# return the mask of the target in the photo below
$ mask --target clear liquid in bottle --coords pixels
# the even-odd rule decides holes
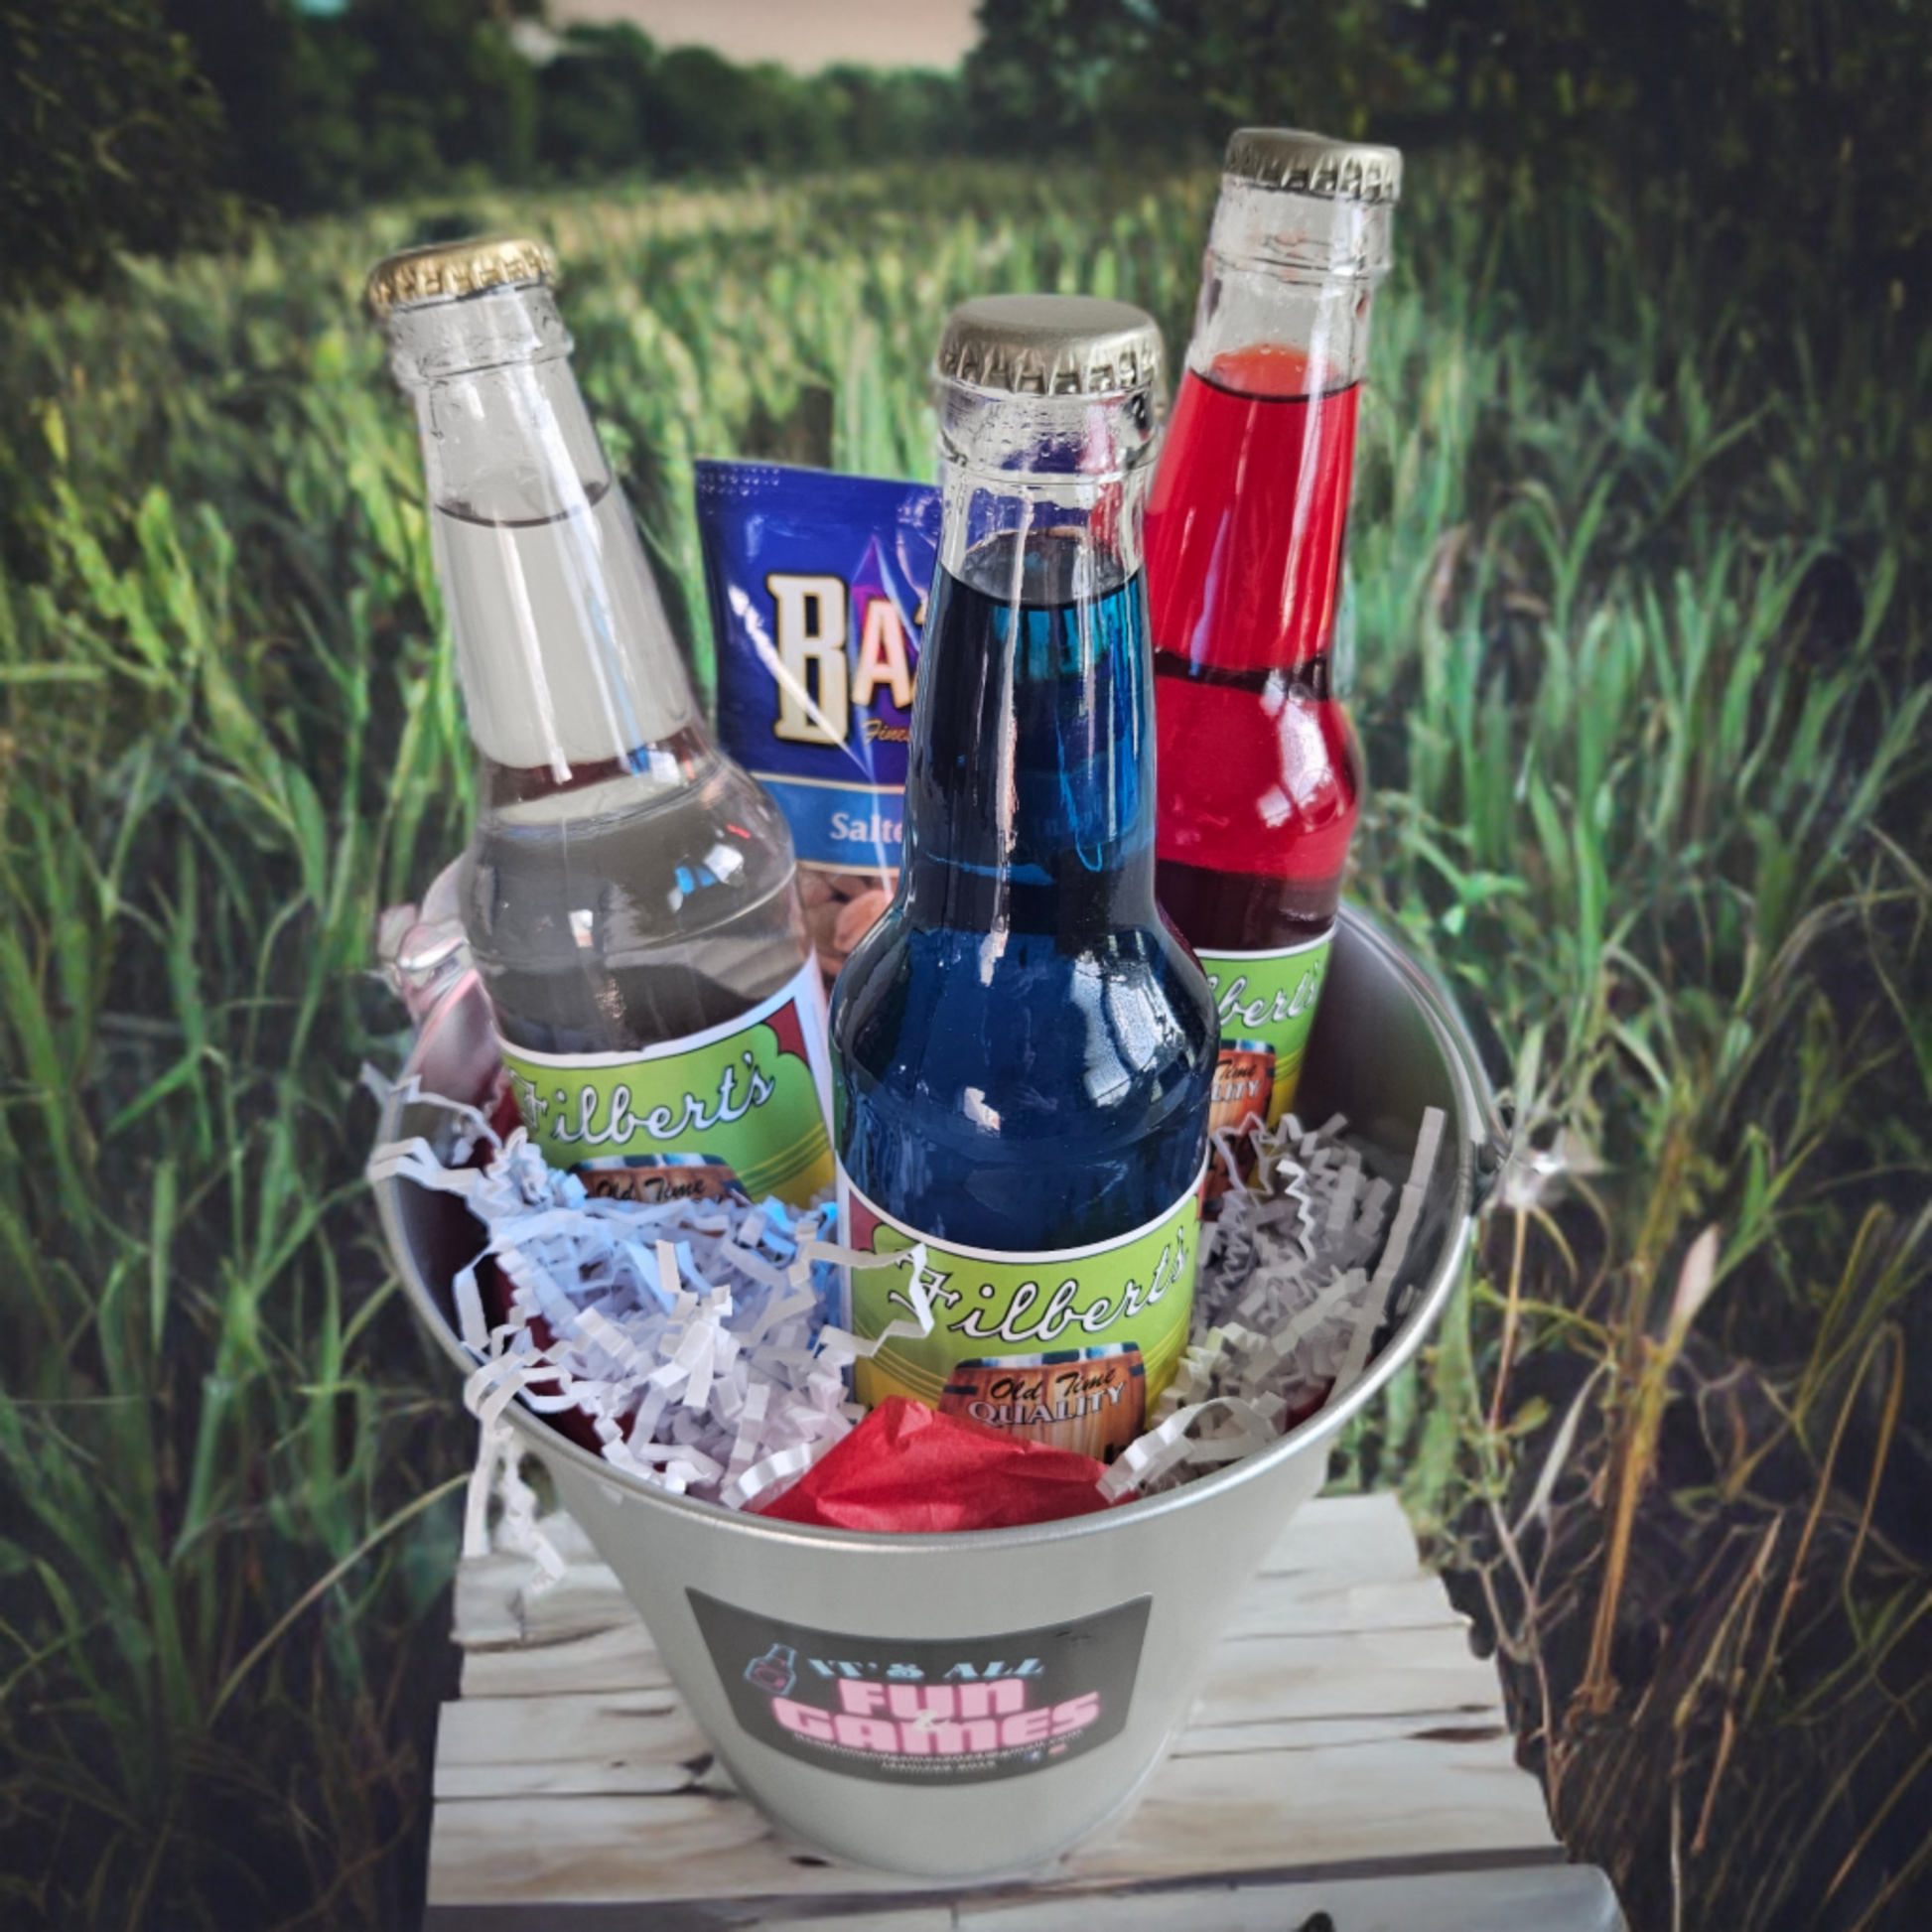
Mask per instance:
[[[615,487],[568,365],[569,341],[541,276],[476,290],[479,243],[408,258],[407,289],[435,283],[450,256],[459,293],[390,304],[392,365],[418,403],[436,560],[481,771],[479,814],[460,874],[460,904],[472,953],[490,999],[510,1086],[531,1139],[551,1163],[579,1171],[594,1191],[650,1199],[736,1187],[803,1203],[831,1181],[822,993],[798,902],[789,831],[772,800],[708,738],[628,508]]]

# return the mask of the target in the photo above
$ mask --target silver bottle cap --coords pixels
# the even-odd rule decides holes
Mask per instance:
[[[1112,397],[1159,386],[1163,344],[1152,316],[1131,304],[1080,296],[1032,294],[980,297],[958,306],[946,322],[936,360],[939,376],[982,389],[1025,395]]]
[[[1224,165],[1226,174],[1261,187],[1365,203],[1394,203],[1400,199],[1402,160],[1400,151],[1392,147],[1342,141],[1310,131],[1294,129],[1246,128],[1235,131],[1229,142]]]

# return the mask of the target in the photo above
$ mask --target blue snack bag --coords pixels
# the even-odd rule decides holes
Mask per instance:
[[[697,463],[696,501],[717,652],[718,732],[724,746],[776,799],[790,824],[799,864],[799,886],[820,962],[829,976],[890,901],[899,864],[907,743],[925,601],[936,557],[940,501],[931,486],[760,463],[705,461]]]

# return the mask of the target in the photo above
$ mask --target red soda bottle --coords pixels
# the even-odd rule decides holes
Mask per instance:
[[[1211,1127],[1238,1130],[1256,1117],[1274,1126],[1291,1106],[1328,953],[1362,777],[1359,747],[1335,688],[1334,639],[1358,402],[1374,292],[1387,269],[1401,162],[1397,151],[1291,130],[1244,129],[1232,137],[1208,245],[1196,323],[1147,512],[1147,574],[1157,681],[1159,899],[1197,951],[1213,985],[1222,1040]]]

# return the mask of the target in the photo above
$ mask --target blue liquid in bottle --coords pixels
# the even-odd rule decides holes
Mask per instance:
[[[1195,1270],[1208,1112],[1219,1029],[1204,972],[1156,907],[1153,673],[1139,556],[1161,345],[1152,319],[1128,305],[1069,297],[1004,296],[964,304],[948,321],[938,354],[943,519],[910,729],[901,881],[892,908],[849,958],[831,1003],[841,1209],[847,1244],[870,1255],[924,1249],[916,1286],[896,1265],[851,1266],[849,1325],[882,1345],[854,1371],[861,1402],[906,1397],[1016,1437],[1109,1460],[1139,1434],[1185,1348]]]
[[[905,802],[905,861],[898,897],[847,963],[833,999],[839,1154],[851,1182],[897,1219],[946,1243],[1004,1254],[1081,1248],[1145,1226],[1190,1188],[1202,1164],[1218,1028],[1204,975],[1155,905],[1152,678],[1142,584],[1076,532],[1051,530],[995,534],[966,555],[961,573],[935,572],[912,728]]]

